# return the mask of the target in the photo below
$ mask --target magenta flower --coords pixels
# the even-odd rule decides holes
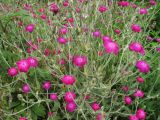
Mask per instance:
[[[65,59],[61,58],[63,59],[58,60],[58,64],[63,65],[66,63]]]
[[[63,6],[66,7],[70,6],[69,5],[69,2],[67,0],[63,2]]]
[[[77,106],[75,102],[70,102],[66,104],[66,110],[69,112],[74,112],[76,110]]]
[[[128,86],[122,86],[122,90],[125,92],[128,92],[129,89]]]
[[[135,115],[130,115],[129,118],[129,120],[139,120],[139,118]]]
[[[32,53],[32,52],[31,48],[27,48],[26,51],[28,54]]]
[[[50,11],[56,14],[59,12],[59,8],[58,8],[57,4],[53,3],[51,4],[50,5]]]
[[[149,41],[153,41],[153,38],[151,36],[147,36],[146,39]]]
[[[160,47],[159,47],[155,49],[158,51],[156,52],[160,52]]]
[[[101,37],[101,32],[98,30],[97,30],[93,32],[92,35],[97,38],[100,37]]]
[[[51,53],[50,49],[46,48],[44,51],[44,55],[47,56],[49,56]]]
[[[126,105],[131,105],[132,103],[132,101],[131,97],[127,96],[125,96],[124,101]]]
[[[30,86],[28,84],[24,84],[22,88],[22,91],[25,93],[29,93],[30,91]]]
[[[25,117],[20,117],[19,120],[29,120]]]
[[[135,97],[139,97],[140,98],[144,97],[144,95],[143,91],[138,89],[137,91],[136,89],[136,92],[134,94]]]
[[[32,44],[32,46],[31,46],[33,51],[37,50],[39,47],[37,44]]]
[[[28,61],[29,60],[23,59],[21,60],[20,60],[16,63],[19,71],[22,72],[27,73],[30,67],[30,65]]]
[[[137,118],[145,120],[146,116],[146,112],[142,109],[138,109],[136,113]]]
[[[31,68],[32,67],[37,67],[38,65],[38,60],[37,59],[32,57],[28,57],[27,60]]]
[[[102,114],[100,113],[99,112],[96,116],[96,120],[102,120],[103,118]]]
[[[142,77],[138,76],[137,78],[136,76],[136,81],[140,83],[144,83],[144,79]]]
[[[25,29],[26,32],[31,32],[29,33],[33,32],[33,31],[35,27],[35,25],[34,24],[30,24],[26,26]]]
[[[126,1],[122,1],[118,2],[118,5],[122,7],[126,7],[129,6],[130,3]]]
[[[59,98],[58,97],[56,93],[51,93],[50,96],[50,100],[55,101]]]
[[[87,0],[77,0],[81,3],[82,3],[86,1]]]
[[[139,72],[144,73],[148,73],[150,71],[150,67],[148,63],[142,60],[138,60],[136,63],[136,66],[139,71]]]
[[[108,10],[106,6],[103,5],[99,6],[99,10],[98,8],[99,12],[101,12],[102,13]]]
[[[76,97],[76,96],[75,92],[71,91],[70,92],[66,92],[64,98],[65,102],[74,102],[74,100]]]
[[[29,4],[23,4],[24,10],[30,11],[29,10],[33,7]]]
[[[103,44],[106,44],[108,42],[113,42],[113,40],[108,36],[103,36],[102,39],[103,40]]]
[[[151,0],[149,1],[151,5],[157,5],[157,2],[155,0]]]
[[[73,75],[64,75],[61,79],[62,82],[66,85],[73,85],[75,83],[76,79]]]
[[[49,90],[51,87],[51,82],[49,81],[45,81],[42,86],[44,88],[42,89]]]
[[[136,9],[138,6],[136,4],[132,3],[131,4],[130,3],[131,7]]]
[[[95,111],[97,111],[101,109],[101,107],[99,103],[95,102],[91,104],[91,108]]]
[[[45,12],[44,8],[40,8],[37,10],[41,13]]]
[[[119,51],[119,46],[116,42],[112,41],[114,42],[108,42],[104,43],[104,46],[106,53],[110,54],[114,54],[117,55]]]
[[[148,14],[148,12],[146,8],[143,8],[139,10],[139,14]]]
[[[43,14],[40,16],[42,20],[46,20],[47,18],[46,14]]]
[[[77,13],[80,13],[81,11],[81,9],[77,7],[76,10]]]
[[[96,116],[96,120],[104,120],[106,118],[106,114],[98,113]]]
[[[60,29],[60,33],[64,35],[67,34],[68,31],[66,27],[64,27]]]
[[[66,21],[70,23],[70,24],[73,23],[74,23],[74,19],[72,18],[66,18]]]
[[[23,26],[23,22],[21,21],[20,21],[17,23],[19,27]]]
[[[88,100],[92,97],[88,94],[84,96],[84,100]]]
[[[160,38],[157,38],[156,41],[160,43]]]
[[[54,112],[49,112],[47,113],[48,117],[50,117],[54,115]]]
[[[117,29],[113,31],[118,35],[122,34],[121,33],[121,30]]]
[[[66,38],[60,37],[58,37],[57,40],[60,44],[66,44],[68,42]]]
[[[16,76],[18,74],[18,70],[14,67],[12,67],[8,69],[8,75],[12,77]]]
[[[131,27],[132,31],[137,32],[137,33],[141,32],[141,27],[140,26],[136,24],[132,24]]]
[[[141,55],[145,55],[145,51],[142,45],[138,42],[132,42],[129,46],[129,48],[130,50],[141,54]]]
[[[85,56],[81,56],[83,55],[79,56],[81,55],[75,55],[74,57],[73,55],[72,61],[73,65],[74,65],[81,68],[85,66],[87,63],[87,57]]]

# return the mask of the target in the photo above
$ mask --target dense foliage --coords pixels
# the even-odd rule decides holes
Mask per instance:
[[[47,0],[27,0],[21,1],[3,0],[0,4],[0,97],[0,118],[6,120],[88,120],[146,120],[160,120],[160,79],[160,61],[159,63],[160,47],[159,45],[160,41],[160,3],[154,0],[140,1],[133,0],[129,1],[97,0],[59,0],[55,1]]]

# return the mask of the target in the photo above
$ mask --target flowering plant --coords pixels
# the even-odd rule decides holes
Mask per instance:
[[[160,100],[160,94],[156,92],[159,78],[159,48],[158,50],[159,39],[158,34],[152,38],[150,24],[158,10],[158,2],[151,0],[147,2],[139,2],[119,1],[111,2],[103,0],[67,0],[48,3],[32,1],[29,2],[15,3],[8,7],[3,9],[4,14],[0,19],[1,25],[0,38],[1,42],[0,49],[0,74],[0,90],[1,98],[0,115],[2,119],[9,120],[60,120],[64,119],[91,120],[95,119],[100,120],[106,119],[107,120],[118,119],[141,120],[158,118],[158,114],[155,111],[150,109]]]

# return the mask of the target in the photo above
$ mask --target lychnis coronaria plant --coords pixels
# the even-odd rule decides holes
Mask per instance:
[[[6,120],[155,120],[160,118],[160,109],[158,115],[158,110],[160,94],[156,91],[160,90],[157,86],[159,78],[159,55],[160,51],[159,40],[160,36],[155,32],[151,32],[155,25],[153,21],[158,10],[159,3],[154,0],[139,1],[133,0],[78,0],[42,1],[44,0],[37,1],[33,0],[27,1],[15,2],[7,0],[2,0],[2,13],[0,10],[0,97],[0,118]]]

